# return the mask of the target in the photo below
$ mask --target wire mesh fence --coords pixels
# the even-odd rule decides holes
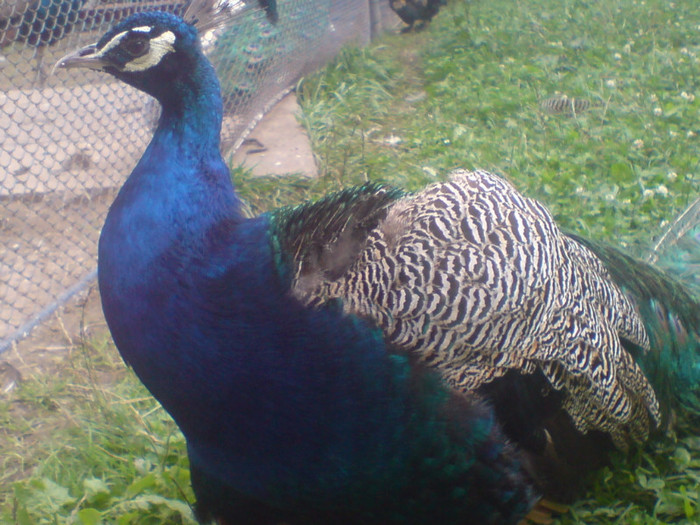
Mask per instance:
[[[50,74],[50,69],[57,59],[80,46],[96,41],[111,25],[135,12],[155,9],[181,13],[186,0],[0,0],[0,227],[0,353],[95,276],[97,237],[110,203],[147,144],[157,120],[158,106],[152,99],[107,75],[88,71],[80,75]],[[220,76],[225,112],[221,141],[226,159],[267,108],[303,76],[330,60],[346,43],[366,44],[381,27],[395,23],[385,0],[278,0],[279,22],[272,26],[259,11],[243,18],[212,41],[205,40],[205,48]]]

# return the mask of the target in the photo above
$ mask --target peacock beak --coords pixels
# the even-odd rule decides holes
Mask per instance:
[[[103,57],[96,53],[97,48],[95,44],[91,44],[69,54],[63,57],[57,61],[52,70],[52,75],[58,68],[87,68],[97,70],[103,70],[108,63]]]

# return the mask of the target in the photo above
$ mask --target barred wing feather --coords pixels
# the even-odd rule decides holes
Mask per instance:
[[[565,393],[564,406],[581,432],[596,429],[608,432],[619,447],[646,439],[651,425],[659,422],[659,409],[655,394],[640,368],[621,344],[621,338],[648,349],[647,335],[634,305],[611,280],[605,267],[588,249],[561,233],[549,212],[537,201],[523,197],[504,179],[482,171],[469,172],[455,171],[448,182],[433,184],[420,193],[399,199],[369,236],[353,265],[340,278],[321,280],[311,291],[306,283],[296,288],[298,297],[311,304],[339,297],[347,312],[372,318],[382,328],[390,344],[416,354],[422,361],[439,369],[456,390],[471,391],[514,368],[528,374],[541,369],[554,388]]]

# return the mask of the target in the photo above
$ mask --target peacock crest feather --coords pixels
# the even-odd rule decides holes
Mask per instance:
[[[248,11],[260,7],[264,10],[269,21],[275,23],[278,18],[276,2],[269,0],[193,0],[188,6],[182,18],[186,22],[195,26],[202,35],[209,31],[231,25],[235,20]]]

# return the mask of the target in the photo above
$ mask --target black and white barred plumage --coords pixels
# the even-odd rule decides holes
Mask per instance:
[[[448,182],[432,184],[420,193],[396,200],[371,232],[353,264],[335,280],[320,274],[296,278],[295,291],[306,303],[320,303],[332,298],[342,298],[345,311],[372,319],[383,329],[390,344],[415,353],[420,360],[439,369],[453,387],[470,392],[513,369],[526,373],[543,372],[553,389],[565,392],[564,406],[580,431],[601,430],[610,434],[618,446],[644,440],[660,419],[657,399],[644,374],[621,344],[622,338],[647,350],[649,343],[636,309],[613,282],[604,266],[591,251],[560,232],[549,212],[537,201],[523,197],[504,179],[482,171],[455,171]]]
[[[588,110],[593,107],[599,106],[599,104],[583,98],[571,98],[565,95],[564,95],[547,98],[540,103],[542,110],[548,113],[569,116],[576,116]]]

